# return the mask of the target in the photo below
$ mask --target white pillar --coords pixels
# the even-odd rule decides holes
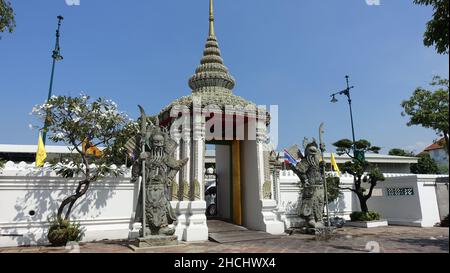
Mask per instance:
[[[266,126],[264,118],[259,118],[257,125],[257,139],[256,143],[258,176],[260,193],[261,210],[262,218],[264,224],[262,227],[264,231],[273,234],[280,234],[284,233],[285,229],[284,223],[278,220],[278,216],[276,215],[277,201],[272,198],[272,200],[263,200],[262,190],[262,186],[265,181],[264,165],[264,161],[269,159],[264,157],[264,144],[267,138],[266,135]]]
[[[179,241],[184,240],[186,232],[188,213],[189,201],[180,201],[176,202],[172,202],[177,206],[175,208],[177,216],[177,224],[175,227],[175,235],[177,235]]]
[[[207,219],[205,214],[206,210],[206,202],[204,199],[204,154],[205,137],[204,139],[204,127],[205,125],[201,111],[201,102],[194,101],[193,110],[193,121],[192,125],[193,129],[192,142],[193,140],[192,150],[192,166],[191,181],[199,183],[198,185],[200,192],[200,200],[194,200],[189,203],[187,226],[183,239],[185,241],[203,241],[208,240],[208,234]]]
[[[180,172],[180,183],[179,181],[180,196],[179,201],[183,201],[184,200],[188,201],[190,199],[183,193],[188,192],[189,192],[189,188],[187,190],[186,187],[190,187],[189,186],[191,178],[191,168],[193,157],[192,159],[191,152],[191,141],[190,130],[186,129],[183,136],[182,141],[181,150],[182,158],[189,158],[188,162],[185,165]]]

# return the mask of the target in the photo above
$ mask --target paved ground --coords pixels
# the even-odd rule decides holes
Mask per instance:
[[[330,253],[353,252],[369,252],[369,250],[390,253],[449,253],[449,228],[419,228],[390,226],[388,227],[367,229],[347,227],[339,229],[335,237],[327,241],[316,240],[314,236],[295,234],[290,236],[284,235],[280,239],[258,240],[245,242],[221,244],[213,242],[191,243],[181,243],[177,246],[155,248],[147,252],[166,253],[300,253]],[[80,244],[80,252],[85,253],[129,253],[134,252],[128,247],[129,241],[104,241]],[[57,253],[70,251],[62,247],[15,247],[11,248],[0,248],[0,253]]]

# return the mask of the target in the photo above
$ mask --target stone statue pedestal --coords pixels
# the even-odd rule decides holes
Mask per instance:
[[[331,238],[336,232],[336,227],[326,227],[314,228],[306,227],[303,227],[299,228],[292,228],[288,231],[289,235],[298,234],[316,235],[315,236],[318,241],[319,240],[326,240]]]
[[[145,250],[163,246],[173,246],[178,245],[178,240],[176,235],[168,236],[162,236],[157,235],[153,236],[148,236],[144,238],[142,237],[135,239],[135,240],[129,247],[135,251],[136,252],[145,251]]]

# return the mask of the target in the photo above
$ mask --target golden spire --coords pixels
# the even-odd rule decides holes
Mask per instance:
[[[215,36],[214,25],[214,21],[213,4],[213,0],[210,0],[210,10],[209,21],[210,25],[209,30],[209,36]]]

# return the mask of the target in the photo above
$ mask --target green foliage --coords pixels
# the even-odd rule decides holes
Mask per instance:
[[[121,145],[124,144],[123,136],[128,134],[129,127],[125,126],[128,120],[126,115],[117,110],[117,105],[112,101],[101,98],[91,101],[89,96],[81,95],[78,97],[54,96],[45,104],[33,107],[33,114],[47,124],[47,130],[49,134],[49,139],[56,143],[62,142],[77,153],[71,155],[67,155],[63,162],[59,162],[55,161],[51,162],[53,169],[60,175],[64,177],[69,177],[83,175],[88,181],[94,181],[108,174],[118,175],[121,174],[121,170],[117,168],[111,168],[111,165],[120,162],[115,162],[118,154],[124,152]],[[82,148],[82,144],[87,138],[94,146],[103,148],[101,157],[89,154]],[[91,168],[91,164],[95,164],[95,168]],[[122,140],[117,142],[118,138]],[[124,163],[123,160],[120,165]]]
[[[4,160],[0,158],[0,168],[1,170],[4,166],[5,162]]]
[[[342,139],[333,144],[336,148],[337,154],[347,154],[352,160],[345,162],[342,168],[342,172],[351,174],[354,178],[354,188],[349,189],[352,191],[358,196],[363,212],[367,212],[367,201],[372,195],[373,189],[379,181],[383,181],[385,180],[384,176],[377,167],[371,164],[363,157],[355,157],[352,153],[353,148],[357,149],[358,153],[365,153],[367,152],[378,153],[381,147],[374,146],[367,140],[363,139],[353,142],[347,139]],[[361,183],[370,183],[370,188],[368,193]]]
[[[343,155],[344,154],[352,149],[353,143],[351,140],[347,139],[343,139],[334,143],[334,144],[332,145],[336,147],[336,151],[339,155]]]
[[[372,211],[369,211],[365,212],[352,212],[350,215],[351,222],[352,221],[371,221],[380,220],[380,214],[376,212]]]
[[[402,102],[402,106],[404,110],[401,115],[405,116],[409,116],[410,119],[407,124],[408,126],[419,125],[426,128],[430,128],[436,131],[437,134],[444,134],[445,144],[448,152],[449,117],[449,81],[436,75],[430,85],[437,88],[434,92],[419,87],[414,92],[410,99]]]
[[[385,181],[385,178],[382,172],[377,168],[371,168],[367,175],[364,178],[364,182],[375,181]],[[372,183],[374,182],[369,182]]]
[[[81,241],[84,235],[84,231],[81,227],[79,223],[74,223],[67,220],[59,219],[57,217],[53,217],[49,219],[50,224],[49,231],[47,237],[50,243],[54,246],[63,246],[67,244],[67,242],[73,241],[77,242]]]
[[[424,45],[428,47],[435,45],[436,51],[440,54],[448,54],[449,52],[449,0],[414,0],[414,3],[420,5],[432,5],[434,13],[432,19],[427,23],[426,30],[424,34]]]
[[[4,0],[0,0],[0,32],[4,32],[7,31],[10,33],[12,33],[16,25],[14,16],[14,12],[12,7],[9,1]],[[1,35],[0,38],[1,40]]]
[[[338,199],[341,194],[340,187],[339,189],[340,182],[340,178],[338,177],[332,177],[330,176],[326,178],[327,185],[328,201],[329,203],[333,202]]]
[[[417,164],[412,164],[410,169],[413,174],[438,174],[439,172],[439,168],[435,161],[432,159],[430,155],[425,153],[425,154],[420,155],[419,159]]]
[[[372,144],[367,140],[363,139],[357,140],[354,142],[348,139],[341,139],[333,144],[336,148],[336,150],[337,154],[341,155],[346,154],[352,157],[351,153],[353,149],[354,148],[359,151],[364,153],[368,152],[377,153],[381,150],[381,148],[377,146],[372,146]]]
[[[109,175],[117,176],[123,173],[123,169],[115,165],[116,156],[123,151],[120,146],[123,142],[115,142],[126,133],[125,125],[128,119],[124,113],[118,111],[117,106],[114,102],[101,98],[91,101],[90,97],[82,94],[78,97],[54,96],[45,104],[34,106],[32,113],[42,120],[49,135],[49,139],[56,143],[62,142],[76,153],[66,156],[65,161],[59,162],[55,161],[51,162],[51,166],[58,175],[65,177],[80,177],[75,193],[62,201],[56,216],[61,220],[63,211],[67,206],[64,220],[70,219],[71,210],[78,199],[85,195],[89,188],[90,183]],[[97,147],[102,152],[89,153],[90,147]],[[53,231],[56,239],[60,234],[60,229]]]
[[[395,149],[391,149],[388,154],[392,156],[400,156],[411,157],[415,157],[415,154],[413,152],[397,148],[393,148]]]
[[[369,162],[367,161],[361,161],[357,160],[353,159],[355,160],[345,162],[341,171],[345,172],[343,173],[348,173],[354,176],[356,176],[358,177],[363,175],[368,168],[369,166]]]
[[[439,174],[449,174],[449,165],[447,164],[438,164],[438,168]]]
[[[356,140],[354,144],[356,149],[361,150],[366,150],[371,147],[371,143],[368,141],[364,139],[360,139],[362,140]]]

